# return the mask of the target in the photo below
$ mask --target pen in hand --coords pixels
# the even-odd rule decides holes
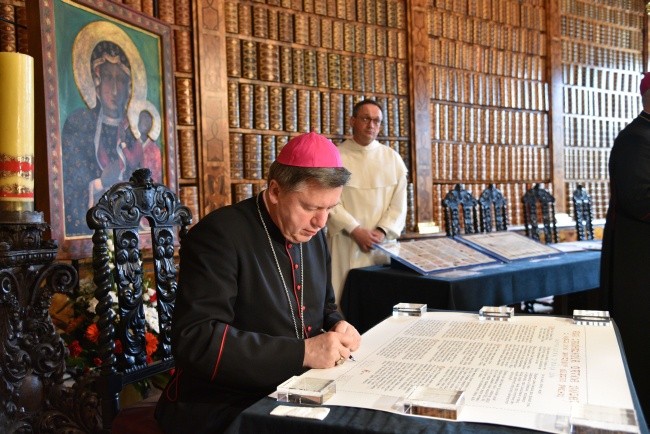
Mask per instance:
[[[351,353],[349,356],[349,360],[356,362],[356,360]],[[321,333],[327,333],[327,331],[326,330],[321,328]]]

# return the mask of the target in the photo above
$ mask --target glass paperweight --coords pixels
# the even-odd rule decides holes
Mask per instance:
[[[596,433],[600,434],[621,433],[640,433],[635,411],[633,409],[623,408],[617,408],[585,404],[571,406],[571,413],[569,418],[570,432],[574,434],[587,434]]]
[[[422,316],[422,314],[426,312],[427,308],[427,304],[409,303],[399,303],[393,306],[393,316]]]
[[[277,401],[319,405],[328,400],[336,391],[335,381],[331,380],[307,377],[294,376],[277,387]]]
[[[413,389],[404,399],[403,412],[407,414],[440,418],[452,420],[457,420],[459,412],[460,412],[464,403],[464,395],[462,391],[439,389],[429,387],[419,386]]]
[[[590,325],[603,326],[611,324],[611,320],[610,316],[609,311],[590,310],[577,310],[577,309],[573,311],[573,319],[575,324],[580,325]]]
[[[504,321],[508,321],[514,317],[514,308],[506,306],[483,306],[479,311],[479,319],[481,320]]]

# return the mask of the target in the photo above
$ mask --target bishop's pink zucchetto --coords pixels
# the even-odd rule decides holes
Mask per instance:
[[[641,80],[640,85],[640,93],[642,97],[644,95],[646,91],[650,89],[650,72],[646,72]]]
[[[293,138],[284,146],[275,160],[279,163],[290,166],[316,168],[339,168],[343,166],[340,154],[337,147],[327,138],[314,132],[310,132]]]

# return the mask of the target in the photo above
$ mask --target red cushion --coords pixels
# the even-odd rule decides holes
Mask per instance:
[[[112,425],[111,432],[122,434],[162,434],[163,432],[154,416],[156,402],[144,402],[122,409],[114,419]]]

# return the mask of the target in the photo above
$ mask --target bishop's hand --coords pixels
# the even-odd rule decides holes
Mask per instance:
[[[340,320],[330,332],[323,333],[305,340],[305,354],[303,362],[303,366],[307,368],[330,368],[335,366],[343,361],[348,360],[352,351],[358,348],[360,341],[360,337],[357,331],[348,323]],[[341,331],[337,331],[338,326]],[[345,327],[346,324],[349,328]]]

